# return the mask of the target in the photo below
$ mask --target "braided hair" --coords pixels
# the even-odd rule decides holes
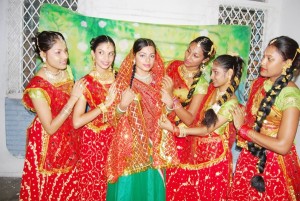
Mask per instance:
[[[264,98],[261,102],[257,113],[253,128],[256,132],[260,132],[263,122],[269,114],[277,96],[279,95],[282,89],[288,85],[288,82],[292,80],[293,76],[293,71],[298,69],[300,65],[300,59],[299,52],[300,54],[299,46],[296,41],[286,36],[281,36],[276,38],[275,38],[269,42],[268,47],[272,46],[276,48],[281,55],[284,61],[289,59],[292,61],[288,65],[284,67],[282,74],[276,79],[273,85]],[[259,158],[257,165],[258,170],[260,174],[264,173],[264,170],[267,158],[266,157],[266,149],[258,146],[252,142],[248,142],[248,149],[251,153],[253,155]],[[262,175],[256,175],[251,179],[251,185],[260,192],[265,192],[265,184]]]
[[[191,40],[190,44],[195,43],[197,43],[198,48],[200,46],[202,50],[204,58],[204,59],[209,58],[211,59],[215,54],[216,53],[213,42],[207,37],[203,36],[199,36],[201,37],[198,37],[192,41]],[[183,107],[187,106],[190,102],[192,98],[192,96],[194,92],[199,79],[202,74],[202,70],[204,69],[201,69],[194,75],[192,84],[187,96],[187,99],[183,102],[181,103]]]
[[[216,104],[220,107],[223,104],[231,97],[232,97],[239,85],[242,74],[242,70],[244,62],[243,59],[238,56],[224,55],[220,55],[214,60],[214,64],[219,64],[220,67],[225,68],[223,69],[227,71],[232,68],[233,72],[230,82],[230,85],[226,90],[225,94],[220,97]],[[205,114],[204,118],[201,123],[208,128],[215,125],[218,119],[216,112],[211,108],[205,112]]]
[[[133,54],[136,55],[136,53],[143,49],[145,47],[150,46],[154,47],[155,53],[156,51],[156,47],[155,43],[151,39],[145,38],[141,38],[137,39],[134,43],[133,48]],[[133,80],[135,75],[136,69],[136,65],[134,62],[133,66],[132,73],[130,81],[130,89],[132,86]]]

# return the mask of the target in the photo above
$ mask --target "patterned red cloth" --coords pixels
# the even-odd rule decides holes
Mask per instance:
[[[151,84],[148,85],[136,79],[133,79],[132,89],[137,95],[136,99],[129,105],[126,114],[123,114],[118,121],[115,133],[113,137],[111,147],[108,158],[108,178],[109,182],[116,182],[118,178],[123,175],[128,175],[146,170],[146,169],[153,168],[158,169],[170,166],[178,162],[174,139],[173,135],[163,132],[158,125],[158,121],[165,110],[161,101],[161,96],[160,92],[162,79],[164,75],[164,64],[158,52],[156,52],[155,58],[155,62],[151,71],[153,80]],[[118,93],[115,103],[116,104],[120,103],[121,94],[129,85],[132,73],[134,58],[133,52],[131,51],[122,63],[116,80],[116,84]]]
[[[107,123],[102,123],[103,116],[101,113],[99,116],[80,129],[79,130],[80,135],[81,139],[80,149],[79,172],[78,174],[79,178],[79,184],[80,200],[106,200],[107,180],[105,169],[109,147],[110,147],[112,137],[114,130],[112,126]],[[103,85],[89,74],[84,77],[88,83],[84,92],[85,100],[86,98],[90,110],[95,109],[99,104],[104,102],[110,85]]]
[[[208,200],[226,200],[228,195],[232,178],[232,159],[231,148],[235,134],[235,130],[232,123],[229,123],[224,132],[220,134],[213,132],[206,136],[202,137],[191,137],[191,146],[189,155],[185,163],[181,163],[179,168],[168,169],[166,178],[167,186],[167,200],[177,201],[178,200],[190,200],[192,201],[199,200],[203,201]],[[203,100],[200,107],[196,125],[204,118],[204,112],[210,107],[212,95],[214,94],[215,88],[210,84],[208,91]]]
[[[166,70],[166,74],[173,80],[173,85],[174,83],[173,89],[175,93],[175,95],[180,101],[181,102],[185,102],[186,98],[187,100],[187,95],[190,89],[187,85],[184,79],[180,73],[179,71],[179,67],[184,64],[184,62],[179,60],[174,60],[167,66]],[[181,138],[175,137],[176,144],[178,156],[181,163],[185,163],[188,158],[189,154],[190,154],[191,138],[192,137],[188,136],[184,138]],[[180,119],[177,117],[175,112],[173,110],[168,116],[172,123],[174,123]],[[188,105],[184,108],[188,109]]]
[[[51,200],[77,200],[78,190],[77,191],[78,181],[76,170],[76,165],[78,158],[79,138],[72,125],[72,114],[70,114],[61,127],[52,135],[47,134],[40,123],[38,116],[37,115],[27,130],[27,147],[21,185],[20,200],[34,200],[38,201]],[[38,89],[42,90],[50,106],[53,118],[58,115],[70,97],[70,92],[74,83],[71,79],[56,86],[51,84],[39,76],[35,76],[30,82],[24,91],[23,100],[25,107],[33,111],[35,111],[28,93],[31,90]]]
[[[289,153],[283,156],[268,150],[266,152],[267,162],[263,174],[259,174],[264,178],[266,192],[260,193],[255,189],[251,187],[250,181],[252,177],[258,173],[257,166],[258,158],[253,156],[247,149],[247,145],[243,139],[239,139],[238,145],[244,148],[239,156],[236,167],[232,188],[230,193],[229,200],[237,200],[241,201],[246,200],[268,200],[272,201],[295,200],[300,200],[300,163],[296,151],[295,145],[293,145]],[[265,97],[266,93],[264,89],[265,79],[263,78],[259,78],[253,83],[246,107],[246,111],[245,124],[253,127],[257,110],[262,99]],[[264,123],[261,129],[261,133],[267,135],[271,135],[278,132],[279,126],[280,124],[281,112],[276,109],[274,105],[272,106],[270,114],[266,117],[269,124],[273,122],[272,127],[267,127],[267,124]]]

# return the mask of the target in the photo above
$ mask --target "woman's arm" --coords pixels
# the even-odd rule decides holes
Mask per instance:
[[[162,117],[159,122],[159,126],[163,129],[165,129],[172,132],[177,133],[181,131],[182,132],[184,132],[184,135],[203,136],[207,135],[215,130],[230,120],[222,116],[218,115],[218,120],[215,125],[208,128],[206,126],[202,126],[190,128],[179,128],[174,126],[166,117]],[[184,137],[183,135],[182,137]]]
[[[31,99],[39,119],[43,127],[48,134],[54,134],[61,126],[70,114],[73,107],[78,99],[78,97],[72,96],[71,96],[67,103],[58,115],[53,119],[50,107],[46,99],[42,98],[33,98]]]
[[[101,108],[100,106],[101,104],[95,108],[86,112],[87,101],[86,100],[84,96],[81,96],[77,102],[74,109],[73,118],[73,125],[75,129],[79,128],[92,121],[99,115],[104,113],[107,111],[102,111],[103,107],[107,109],[113,102],[116,96],[116,87],[115,82],[114,85],[113,83],[108,91],[108,96],[105,101],[104,104],[103,102]]]
[[[197,111],[198,111],[202,101],[205,95],[203,94],[198,94],[193,96],[189,107],[188,110],[182,107],[175,109],[174,110],[177,116],[181,119],[184,124],[188,126],[191,125],[196,117]]]
[[[299,122],[299,120],[300,112],[298,108],[292,107],[283,111],[282,118],[277,136],[276,138],[261,134],[253,130],[250,130],[247,136],[255,143],[267,149],[277,153],[283,155],[287,154],[291,148],[295,138]]]
[[[199,136],[203,136],[207,135],[220,127],[227,122],[228,122],[228,119],[222,116],[218,115],[218,120],[215,125],[208,128],[205,126],[196,127],[192,128],[185,128],[185,131],[187,135]]]
[[[45,98],[31,98],[34,107],[40,121],[43,127],[48,134],[54,134],[61,126],[68,117],[70,114],[75,104],[80,96],[81,96],[86,85],[86,79],[82,79],[74,83],[74,85],[70,97],[66,104],[55,118],[53,118],[49,104]]]
[[[99,109],[101,108],[95,108],[86,112],[85,112],[86,110],[87,102],[83,95],[81,96],[77,102],[74,108],[73,119],[73,125],[75,129],[77,129],[81,127],[95,119],[96,117],[102,113],[103,112]]]

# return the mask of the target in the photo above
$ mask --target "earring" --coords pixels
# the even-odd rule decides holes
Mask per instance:
[[[202,72],[205,68],[205,63],[202,63],[201,67],[200,68],[200,69]]]
[[[44,63],[46,63],[46,58],[42,57],[43,64]]]
[[[286,73],[287,69],[291,67],[292,63],[292,61],[288,60],[285,65],[284,65],[282,69],[282,74],[281,72],[282,75],[286,75]]]
[[[96,68],[96,64],[95,59],[96,58],[92,57],[93,67],[92,68],[95,72],[97,69]]]

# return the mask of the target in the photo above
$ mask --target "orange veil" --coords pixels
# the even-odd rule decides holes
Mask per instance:
[[[164,108],[161,100],[161,96],[160,92],[162,79],[164,75],[164,64],[158,52],[156,52],[154,65],[151,71],[154,84],[147,85],[135,79],[133,80],[132,89],[137,94],[136,98],[128,107],[126,113],[119,118],[116,123],[116,130],[112,140],[112,142],[108,157],[107,169],[108,181],[110,182],[114,182],[122,175],[127,175],[143,171],[149,168],[159,168],[168,167],[178,163],[174,137],[173,135],[161,130],[158,125],[158,120],[163,113]],[[120,101],[122,92],[129,86],[133,68],[134,60],[134,55],[132,49],[122,63],[116,79],[117,95],[114,109]]]

